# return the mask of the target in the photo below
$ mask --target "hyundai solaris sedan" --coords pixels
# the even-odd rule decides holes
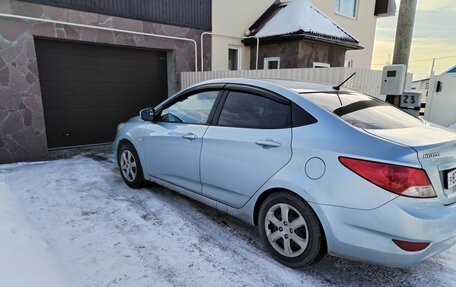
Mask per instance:
[[[120,125],[113,146],[123,180],[131,187],[141,187],[145,181],[154,182],[230,214],[259,228],[259,234],[268,252],[281,263],[292,268],[303,268],[310,265],[326,254],[395,267],[407,267],[446,250],[456,243],[456,133],[414,117],[378,99],[352,91],[320,84],[279,80],[221,79],[201,83],[184,90],[155,107],[142,110],[139,115]]]

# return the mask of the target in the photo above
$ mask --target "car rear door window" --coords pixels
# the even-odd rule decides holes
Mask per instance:
[[[215,90],[213,91],[206,91],[194,94],[187,97],[184,96],[177,101],[161,111],[159,118],[159,122],[187,123],[188,124],[205,124],[207,123],[212,109],[217,98],[220,92]]]
[[[340,93],[339,96],[335,93],[307,93],[301,95],[318,105],[338,115],[340,118],[354,126],[364,129],[394,129],[416,127],[424,124],[423,121],[381,100],[364,95],[355,93]]]
[[[231,91],[228,95],[220,114],[218,125],[223,126],[245,128],[268,129],[276,129],[289,128],[291,124],[291,105],[288,103],[281,103],[270,98],[243,92]]]

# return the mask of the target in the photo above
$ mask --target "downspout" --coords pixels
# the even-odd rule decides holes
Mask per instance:
[[[256,38],[257,42],[256,40],[257,43],[256,52],[256,68],[254,69],[258,70],[259,54],[259,37],[255,36],[251,36],[253,37],[248,37],[245,39],[250,38]]]
[[[194,39],[163,35],[126,30],[104,27],[96,26],[92,25],[80,24],[68,22],[52,20],[39,18],[24,16],[0,13],[0,17],[7,18],[25,20],[36,21],[40,22],[58,24],[91,29],[107,31],[123,33],[127,33],[137,35],[152,37],[177,40],[191,42],[194,44],[195,62],[195,71],[198,71],[197,66],[197,43]]]
[[[204,52],[203,39],[205,35],[212,35],[231,38],[243,39],[256,38],[257,42],[256,49],[256,64],[255,69],[258,70],[259,50],[259,37],[254,36],[246,37],[231,36],[229,35],[218,34],[211,32],[203,32],[200,37],[201,60],[201,71],[204,71],[203,58]]]

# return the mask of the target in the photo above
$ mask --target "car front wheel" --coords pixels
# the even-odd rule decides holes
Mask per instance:
[[[121,175],[125,183],[129,186],[135,188],[141,187],[144,183],[144,178],[142,169],[137,152],[136,151],[132,144],[128,143],[124,143],[121,147],[119,151],[118,158],[119,167],[121,172]]]
[[[296,195],[286,191],[273,194],[266,198],[260,207],[258,220],[259,226],[260,236],[268,252],[279,262],[291,268],[302,269],[312,264],[322,257],[325,253],[325,244],[323,232],[318,218],[308,204]]]

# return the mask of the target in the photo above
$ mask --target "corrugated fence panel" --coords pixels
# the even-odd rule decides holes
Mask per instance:
[[[211,30],[212,12],[211,0],[19,0],[21,1],[59,7],[110,15],[147,21],[206,30]]]
[[[206,80],[222,78],[252,78],[265,79],[270,78],[308,81],[324,83],[334,85],[338,85],[356,71],[356,75],[344,85],[345,87],[365,93],[384,100],[385,96],[380,95],[380,88],[382,77],[382,71],[353,68],[331,68],[317,69],[307,68],[305,69],[290,69],[268,70],[251,70],[229,71],[185,72],[181,73],[181,88],[183,89],[195,84]],[[412,81],[408,80],[407,85],[409,90]],[[408,74],[408,79],[412,78],[412,74]]]

